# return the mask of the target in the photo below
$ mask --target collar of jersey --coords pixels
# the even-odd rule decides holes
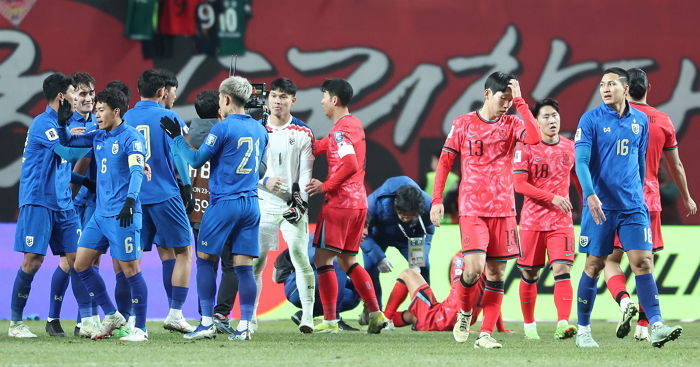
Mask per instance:
[[[49,114],[50,118],[51,117],[57,118],[58,116],[57,112],[56,111],[52,109],[50,105],[47,105],[46,108],[45,113]]]
[[[500,116],[494,120],[488,120],[481,116],[481,115],[478,110],[474,112],[476,113],[476,114],[481,121],[488,124],[493,124],[499,121],[503,115]]]
[[[280,126],[276,126],[269,124],[268,125],[271,129],[277,131],[277,130],[281,130],[291,125],[292,122],[294,118],[291,114],[290,117],[290,119],[284,124]]]
[[[603,105],[605,111],[610,114],[621,119],[628,117],[631,115],[631,107],[629,102],[625,100],[625,111],[626,111],[622,116],[618,116],[618,112],[604,103],[601,104]]]
[[[83,123],[87,122],[91,122],[93,121],[93,117],[92,113],[89,114],[90,118],[89,119],[85,119],[80,113],[76,112],[74,112],[72,118],[73,121],[81,122]]]
[[[542,143],[549,146],[553,146],[559,144],[560,140],[561,142],[561,137],[558,137],[557,141],[555,142],[551,142],[553,143],[546,142],[543,140],[541,140]]]
[[[107,136],[113,136],[117,135],[126,129],[126,125],[125,121],[121,121],[123,122],[117,127],[106,133]]]
[[[140,100],[142,101],[138,101],[134,106],[135,107],[159,107],[164,108],[163,105],[159,104],[158,102],[147,100]]]

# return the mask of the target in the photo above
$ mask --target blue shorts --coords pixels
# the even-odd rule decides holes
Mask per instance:
[[[60,255],[76,252],[80,227],[79,219],[74,209],[62,211],[54,211],[42,206],[24,205],[20,209],[16,228],[14,250],[19,252],[45,255],[49,246],[53,255]]]
[[[84,229],[79,241],[79,247],[96,250],[104,253],[109,247],[112,258],[122,261],[131,261],[139,259],[142,251],[140,243],[140,230],[142,222],[142,213],[135,213],[133,216],[133,223],[128,227],[121,227],[115,216],[109,217],[94,215],[90,221]]]
[[[606,220],[600,225],[596,225],[587,206],[584,206],[582,214],[581,231],[579,239],[579,252],[599,257],[607,256],[613,252],[615,232],[617,231],[624,251],[635,250],[639,250],[652,251],[652,238],[650,229],[648,212],[644,209],[637,209],[626,211],[622,211],[604,210]]]
[[[76,205],[75,207],[80,220],[81,226],[84,228],[88,223],[92,217],[95,211],[96,207],[95,205]]]
[[[141,230],[141,242],[143,245],[143,251],[151,251],[154,242],[161,247],[171,248],[189,246],[191,243],[191,228],[189,222],[182,200],[178,195],[163,202],[154,204],[142,204],[143,220],[143,226]]]
[[[231,241],[231,253],[255,257],[259,257],[259,226],[260,220],[259,201],[258,197],[242,197],[237,199],[221,200],[209,205],[202,219],[197,246],[197,250],[212,255],[220,256],[224,245],[227,241]]]

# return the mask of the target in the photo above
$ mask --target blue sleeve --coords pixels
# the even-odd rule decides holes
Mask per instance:
[[[69,134],[66,127],[59,127],[57,130],[59,140],[59,144],[66,147],[73,147],[88,148],[92,147],[94,137],[98,130],[94,130],[90,132],[84,134],[78,135]]]
[[[423,193],[423,195],[425,202],[425,213],[422,218],[424,224],[426,229],[426,234],[431,235],[435,233],[435,227],[430,219],[430,211],[432,206],[431,203],[432,200],[430,195]]]
[[[593,122],[590,117],[590,111],[581,116],[575,135],[574,140],[576,148],[581,145],[591,146],[595,135],[595,127]]]
[[[587,197],[595,193],[595,191],[592,183],[592,179],[589,167],[591,153],[591,149],[589,145],[576,146],[575,159],[575,168],[577,177],[580,182],[583,194],[583,200],[585,201]]]
[[[433,234],[427,234],[426,236],[424,245],[429,246],[430,246],[432,242]]]
[[[199,150],[194,150],[190,147],[182,136],[177,136],[173,141],[173,147],[177,150],[177,154],[183,158],[187,163],[194,168],[199,168],[209,161],[213,155],[213,153],[208,144],[203,144]]]
[[[73,172],[71,172],[71,176],[70,183],[73,184],[78,185],[82,185],[84,180],[87,177]]]
[[[644,186],[646,171],[646,156],[648,144],[649,137],[648,136],[649,131],[648,126],[648,122],[643,126],[645,126],[642,132],[642,136],[640,137],[640,141],[638,151],[638,156],[639,172],[642,186]]]
[[[361,242],[360,246],[364,256],[366,265],[372,264],[376,264],[386,257],[385,253],[372,237],[368,236]]]
[[[90,151],[90,149],[82,148],[74,148],[65,146],[61,144],[56,144],[53,149],[55,153],[65,160],[74,164],[84,156]]]
[[[140,191],[143,178],[143,174],[144,168],[139,165],[131,165],[130,168],[130,177],[127,196],[128,197],[135,199],[137,198]]]
[[[180,150],[174,149],[171,144],[171,154],[176,168],[178,172],[183,185],[191,185],[191,181],[189,175],[189,168],[186,161],[184,159],[178,152]]]

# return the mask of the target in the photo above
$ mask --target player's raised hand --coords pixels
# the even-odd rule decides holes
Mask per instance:
[[[688,196],[688,198],[683,200],[683,203],[686,208],[688,212],[686,215],[687,216],[695,215],[697,212],[697,208],[696,204],[692,198]]]
[[[286,182],[282,179],[277,177],[269,177],[265,182],[265,187],[270,191],[277,194],[285,193],[289,190],[288,189]]]
[[[589,210],[592,216],[594,221],[597,225],[601,225],[606,219],[605,215],[602,208],[602,203],[595,193],[587,197],[587,202]]]
[[[512,96],[513,98],[522,97],[522,95],[518,80],[516,79],[510,79],[509,82],[508,86],[511,90]]]
[[[167,116],[163,116],[160,120],[160,126],[166,133],[168,135],[173,139],[177,137],[182,135],[182,130],[179,122],[177,118],[173,120]]]
[[[430,218],[432,223],[437,227],[439,227],[444,216],[444,205],[442,204],[433,204],[430,211]]]
[[[552,200],[552,204],[561,210],[566,213],[568,213],[572,211],[573,207],[569,200],[568,199],[558,195],[554,195],[554,197]]]
[[[130,226],[133,222],[133,217],[135,202],[135,198],[127,197],[122,208],[120,212],[116,217],[119,222],[121,227],[126,227]]]
[[[305,189],[309,196],[312,196],[323,193],[323,182],[317,179],[311,179],[311,181],[307,185]]]
[[[69,102],[67,98],[64,98],[60,104],[57,112],[58,116],[58,122],[59,126],[66,126],[68,121],[72,116],[73,112],[73,108],[71,103]]]

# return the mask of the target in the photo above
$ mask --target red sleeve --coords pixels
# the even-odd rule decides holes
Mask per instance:
[[[518,140],[531,145],[538,144],[541,140],[540,130],[537,121],[529,109],[529,107],[525,101],[522,97],[518,97],[514,99],[515,106],[518,112],[521,116],[524,122],[525,131],[518,136]]]
[[[312,154],[315,156],[322,154],[326,152],[328,147],[328,136],[324,137],[324,138],[313,141],[312,148]]]
[[[436,171],[434,181],[434,185],[431,204],[442,204],[442,198],[446,179],[448,175],[451,170],[456,154],[451,151],[453,150],[448,151],[444,148],[443,148]]]
[[[675,129],[671,120],[669,116],[665,116],[667,120],[667,129],[665,129],[666,137],[663,148],[665,150],[676,148],[678,144],[677,141]]]
[[[338,186],[349,178],[358,171],[359,167],[357,163],[357,154],[349,154],[344,156],[341,160],[341,164],[339,169],[330,177],[323,183],[322,187],[324,192],[334,191]]]
[[[514,183],[514,188],[516,192],[520,193],[536,200],[550,202],[554,198],[554,194],[538,188],[528,182],[527,180],[529,176],[527,174],[519,173],[513,173]]]

